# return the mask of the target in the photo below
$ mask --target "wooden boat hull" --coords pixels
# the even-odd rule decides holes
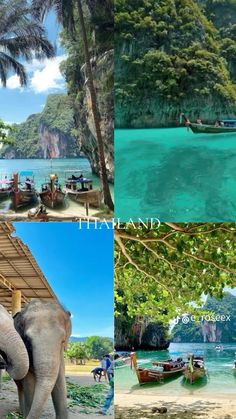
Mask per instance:
[[[67,189],[66,191],[69,198],[74,201],[81,204],[89,204],[94,207],[97,208],[99,208],[101,203],[101,191],[99,190],[95,190],[83,191],[79,192],[73,191]]]
[[[184,372],[184,375],[185,377],[191,384],[200,379],[201,379],[206,376],[206,369],[204,368],[194,368],[192,372],[189,368],[186,368]]]
[[[10,192],[11,191],[0,191],[0,201],[5,199],[9,198]]]
[[[42,203],[46,206],[52,209],[62,205],[64,201],[65,197],[65,193],[57,190],[53,192],[49,190],[41,192],[40,191],[39,195]]]
[[[19,208],[29,205],[29,204],[37,202],[37,194],[35,190],[25,190],[19,189],[16,191],[13,190],[10,194],[10,196],[13,206],[14,210],[16,210]]]
[[[191,129],[193,133],[198,134],[218,134],[233,133],[235,132],[236,134],[236,127],[221,127],[223,126],[216,127],[212,125],[200,124],[196,124],[192,123],[190,124],[189,125],[190,130]]]
[[[168,371],[158,371],[154,369],[144,368],[136,368],[136,372],[138,380],[140,385],[148,383],[158,383],[162,382],[166,379],[174,377],[177,377],[183,373],[186,367],[184,366],[185,367],[181,367],[174,369],[176,370]]]

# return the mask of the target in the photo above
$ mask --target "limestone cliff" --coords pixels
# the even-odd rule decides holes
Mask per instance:
[[[136,350],[140,349],[147,350],[161,350],[169,348],[169,340],[167,336],[167,329],[159,323],[155,323],[143,318],[137,318],[132,320],[127,318],[122,317],[115,320],[115,344],[116,350],[131,350],[132,346]]]
[[[180,320],[177,325],[175,325],[172,331],[172,341],[177,342],[235,342],[236,338],[236,297],[229,293],[225,293],[222,299],[218,300],[212,297],[208,297],[206,302],[203,308],[205,312],[202,320],[197,322],[193,321],[186,323]],[[216,317],[217,321],[211,321],[212,316]]]
[[[40,157],[47,158],[47,157],[54,158],[76,157],[78,154],[78,148],[76,144],[76,139],[69,134],[67,134],[57,129],[48,127],[45,123],[41,122],[39,128],[39,135]]]
[[[179,126],[179,113],[184,112],[194,121],[199,115],[204,122],[212,122],[219,118],[230,118],[236,116],[236,62],[235,58],[236,42],[235,28],[236,20],[236,4],[230,0],[218,1],[169,0],[161,1],[152,0],[129,4],[115,0],[116,11],[115,20],[115,92],[116,96],[115,119],[116,128],[134,128]]]
[[[13,137],[14,145],[3,147],[0,151],[0,157],[7,158],[56,158],[75,157],[79,155],[80,151],[76,139],[73,134],[73,130],[75,126],[73,114],[73,108],[71,100],[68,96],[61,94],[52,94],[48,96],[46,104],[42,112],[28,117],[26,121],[15,126],[15,131]]]
[[[101,118],[101,127],[104,144],[105,160],[109,182],[114,182],[114,156],[113,133],[113,94],[112,90],[105,91],[104,86],[112,76],[111,73],[113,70],[113,51],[109,51],[101,55],[97,60],[94,73],[94,81],[97,93],[99,110]],[[75,117],[76,122],[79,132],[79,143],[81,151],[84,153],[89,160],[93,171],[97,174],[99,173],[99,158],[96,138],[95,133],[94,121],[92,112],[90,95],[86,80],[86,75],[83,66],[82,68],[82,72],[85,82],[83,90],[83,94],[79,103],[75,103],[76,108]]]

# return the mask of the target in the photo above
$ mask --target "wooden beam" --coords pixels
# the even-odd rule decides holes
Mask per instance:
[[[21,311],[21,291],[19,290],[14,290],[12,293],[12,316],[13,316],[17,313]]]

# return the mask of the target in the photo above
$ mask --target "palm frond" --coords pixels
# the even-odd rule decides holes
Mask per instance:
[[[3,52],[0,52],[0,65],[1,69],[0,74],[1,81],[4,87],[6,87],[7,72],[12,71],[16,73],[19,78],[20,83],[23,87],[27,85],[27,75],[24,66],[13,58]]]
[[[2,0],[0,3],[0,78],[3,85],[6,86],[7,71],[14,71],[19,77],[21,85],[26,85],[27,79],[24,67],[19,61],[23,59],[29,61],[35,57],[39,59],[55,57],[55,50],[51,43],[47,40],[45,30],[40,22],[33,16],[32,11],[27,0]]]
[[[32,4],[33,14],[38,21],[43,21],[50,10],[54,10],[56,14],[58,22],[62,24],[65,29],[72,34],[74,31],[74,0],[32,0]]]

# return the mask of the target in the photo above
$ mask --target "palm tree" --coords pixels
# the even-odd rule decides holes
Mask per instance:
[[[23,86],[27,84],[27,74],[24,66],[20,61],[22,60],[29,61],[34,58],[41,59],[46,57],[50,58],[55,55],[53,46],[50,43],[46,38],[45,31],[41,25],[32,15],[27,0],[2,0],[0,6],[0,80],[4,87],[6,87],[8,74],[12,72],[16,73],[19,77],[20,84]]]
[[[89,49],[82,5],[81,0],[75,0],[76,5],[78,10],[81,34],[83,40],[87,77],[89,90],[90,92],[92,109],[96,134],[98,147],[100,167],[100,174],[102,185],[104,199],[104,203],[112,210],[115,208],[112,200],[107,176],[103,141],[100,124],[100,114],[98,109],[96,92],[95,90],[92,71],[91,60]],[[73,9],[74,9],[74,0],[33,0],[32,4],[35,11],[35,16],[43,21],[46,13],[51,9],[54,9],[57,14],[58,21],[61,22],[66,29],[72,32],[73,31],[74,17]]]

